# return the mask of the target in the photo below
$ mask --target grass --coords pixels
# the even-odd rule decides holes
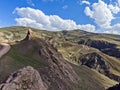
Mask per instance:
[[[13,49],[8,53],[8,57],[9,56],[15,59],[17,62],[22,64],[26,66],[30,65],[31,66],[36,67],[36,68],[41,66],[45,64],[43,62],[39,62],[42,60],[39,60],[39,61],[31,57],[28,57],[17,52],[15,52],[17,51]]]
[[[89,47],[82,45],[72,44],[71,42],[71,45],[69,41],[69,44],[66,44],[62,43],[65,44],[60,47],[58,47],[58,50],[63,56],[66,60],[74,64],[78,65],[78,61],[79,57],[85,54],[95,52],[99,52],[97,49]]]
[[[98,50],[94,48],[89,47],[89,49],[84,49],[86,48],[81,45],[77,45],[73,44],[74,45],[65,44],[65,45],[63,48],[62,46],[58,48],[59,52],[61,52],[64,58],[69,62],[70,62],[76,72],[80,77],[81,80],[80,85],[81,86],[75,85],[77,84],[72,84],[73,90],[104,90],[109,87],[115,85],[117,82],[113,80],[112,80],[105,76],[101,74],[94,70],[92,70],[84,66],[79,66],[79,65],[76,61],[76,60],[72,58],[71,60],[70,56],[71,52],[76,59],[77,59],[81,56],[85,54],[92,53],[92,52],[96,52],[101,55],[104,59],[104,60],[110,64],[110,72],[118,75],[119,74],[120,76],[120,72],[119,70],[120,66],[119,62],[120,63],[119,59],[117,59],[113,57],[107,56],[109,55],[104,54]],[[80,48],[80,52],[79,50]]]
[[[107,35],[95,34],[79,30],[75,30],[63,32],[64,31],[56,32],[51,32],[43,30],[39,30],[32,28],[33,31],[37,32],[37,34],[43,36],[49,40],[53,44],[57,43],[58,44],[57,46],[58,50],[68,62],[72,63],[71,65],[79,76],[80,78],[80,84],[78,85],[74,84],[70,84],[73,89],[74,90],[103,90],[106,88],[116,84],[117,82],[114,81],[99,73],[84,66],[79,66],[78,61],[77,61],[79,57],[85,54],[89,53],[96,52],[101,55],[104,59],[104,60],[110,64],[110,72],[119,76],[120,76],[120,59],[113,57],[107,55],[94,48],[88,47],[81,45],[79,45],[75,42],[77,42],[81,39],[82,39],[86,40],[90,38],[92,40],[101,40],[116,44],[119,49],[120,47],[119,35],[111,35],[113,36]],[[32,66],[37,69],[38,68],[46,66],[47,64],[44,59],[43,57],[39,57],[38,52],[34,52],[38,49],[36,45],[34,47],[30,42],[19,44],[18,43],[13,41],[19,41],[23,39],[26,35],[29,28],[30,27],[9,27],[7,28],[1,28],[0,31],[3,35],[0,34],[1,35],[0,38],[7,39],[11,45],[13,45],[11,49],[4,57],[0,59],[0,80],[4,80],[6,76],[7,76],[11,73],[23,67],[28,66]],[[29,49],[28,44],[31,45],[32,48]]]
[[[0,59],[0,81],[4,80],[9,74],[10,76],[10,73],[12,73],[17,70],[26,66],[32,66],[37,69],[41,67],[45,67],[43,66],[47,65],[45,61],[41,58],[40,57],[38,58],[33,57],[32,55],[30,56],[24,55],[17,50],[19,49],[15,47],[17,46],[12,46],[11,50],[5,55]]]
[[[72,86],[76,89],[74,90],[104,90],[109,87],[115,85],[117,82],[113,80],[112,80],[105,76],[93,70],[92,70],[85,66],[78,66],[71,64],[78,75],[79,75],[80,79],[80,83],[81,89],[79,89],[79,87],[75,85],[74,87],[74,85]]]

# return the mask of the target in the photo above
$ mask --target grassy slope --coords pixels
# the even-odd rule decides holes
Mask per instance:
[[[72,64],[73,67],[76,72],[79,76],[81,81],[80,83],[81,87],[81,90],[103,90],[115,84],[116,82],[99,73],[93,70],[92,70],[85,66],[77,66]],[[74,90],[78,90],[80,89],[76,89]]]
[[[62,52],[63,56],[69,61],[72,63],[77,64],[74,59],[74,55],[77,58],[81,55],[85,54],[89,52],[89,53],[94,51],[99,52],[97,49],[91,48],[87,49],[81,45],[77,45],[72,42],[75,42],[82,38],[87,39],[89,38],[94,39],[100,39],[99,37],[97,38],[98,35],[78,30],[66,32],[68,33],[66,35],[65,32],[50,32],[42,30],[38,30],[36,31],[36,29],[31,29],[39,34],[37,35],[41,35],[46,37],[47,38],[52,38],[52,43],[56,42],[61,44],[61,46],[58,46],[59,51]],[[39,60],[37,57],[39,56],[32,56],[32,54],[30,54],[26,56],[19,52],[18,51],[18,47],[17,47],[14,45],[13,45],[11,50],[10,50],[8,54],[7,54],[1,59],[0,60],[0,73],[2,73],[2,75],[0,75],[0,80],[4,80],[2,79],[4,78],[12,72],[20,68],[25,66],[30,65],[36,68],[39,66],[41,67],[46,64],[42,61],[44,60]],[[85,67],[81,66],[76,66],[72,64],[74,68],[79,75],[82,81],[80,84],[82,85],[86,85],[86,87],[82,87],[80,88],[83,90],[97,90],[95,89],[102,86],[107,87],[111,85],[115,85],[113,84],[117,83],[100,74]],[[4,33],[6,35],[1,35],[0,33],[0,37],[2,37],[9,40],[9,41],[18,40],[16,41],[22,40],[25,36],[27,32],[28,28],[22,27],[12,27],[10,28],[4,28],[0,29],[0,32]],[[108,62],[112,64],[113,68],[112,66],[111,72],[118,74],[120,74],[119,69],[120,63],[117,59],[112,57],[108,58],[108,56],[102,54],[106,59],[107,57]],[[106,39],[105,40],[113,41],[111,42],[118,44],[119,47],[119,41],[107,37],[104,38]],[[72,59],[69,58],[69,55],[74,53],[74,54]],[[10,34],[8,33],[11,33],[11,37],[5,37]],[[96,87],[94,86],[95,84],[96,86]],[[67,39],[68,41],[65,40]],[[81,49],[80,51],[78,50]],[[76,52],[77,50],[77,54]],[[115,36],[114,37],[115,39]]]
[[[39,57],[38,53],[37,55],[36,52],[37,49],[34,47],[30,50],[28,49],[31,48],[26,46],[31,43],[26,43],[22,42],[24,43],[20,43],[13,45],[12,46],[10,51],[0,59],[0,75],[1,73],[0,77],[0,81],[5,79],[6,77],[7,76],[11,73],[17,70],[26,66],[32,66],[37,69],[38,68],[42,67],[46,65],[46,63],[42,57]],[[25,49],[23,50],[22,48],[24,47]]]
[[[109,56],[105,54],[104,54],[98,50],[97,49],[88,47],[86,49],[86,46],[80,45],[72,45],[74,46],[61,47],[59,48],[59,52],[61,52],[64,58],[68,61],[74,64],[78,65],[78,63],[76,62],[81,55],[82,57],[82,55],[94,52],[96,52],[103,57],[106,62],[109,63],[110,67],[110,72],[113,74],[120,76],[120,59],[114,58],[116,57]]]
[[[17,51],[19,50],[18,47],[14,46],[12,48],[7,55],[4,56],[0,61],[0,70],[2,70],[2,75],[0,75],[0,80],[2,80],[7,76],[14,71],[19,69],[20,68],[25,67],[23,66],[28,66],[28,65],[32,66],[36,68],[39,67],[44,67],[42,66],[46,65],[44,61],[33,57],[31,55],[30,57],[23,55],[19,52]],[[80,85],[79,87],[74,85],[71,87],[74,87],[74,90],[104,90],[103,87],[106,88],[115,84],[116,84],[116,82],[112,80],[111,80],[103,75],[100,74],[84,66],[78,66],[71,64],[76,72],[80,77]]]
[[[67,44],[65,43],[67,42],[63,43],[65,45],[66,44],[67,46],[58,47],[59,53],[60,51],[63,55],[63,56],[66,60],[75,62],[78,58],[84,54],[95,52],[99,52],[97,49],[85,46],[86,45],[82,45],[70,44],[70,42]]]

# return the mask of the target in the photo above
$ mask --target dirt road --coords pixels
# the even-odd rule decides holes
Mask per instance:
[[[0,58],[7,53],[10,49],[11,48],[9,44],[5,43],[0,43],[0,44],[2,47],[0,50]]]

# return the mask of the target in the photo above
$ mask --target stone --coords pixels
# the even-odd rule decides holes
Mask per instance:
[[[45,86],[44,82],[42,80],[40,75],[37,70],[36,70],[32,67],[30,66],[28,66],[24,68],[14,72],[14,73],[11,74],[5,82],[6,83],[2,83],[0,86],[0,90],[47,90],[47,86]]]

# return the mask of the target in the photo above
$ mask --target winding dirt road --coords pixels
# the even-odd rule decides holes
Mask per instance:
[[[0,43],[0,44],[2,47],[0,50],[0,58],[7,53],[10,49],[11,48],[9,44],[5,43]]]

